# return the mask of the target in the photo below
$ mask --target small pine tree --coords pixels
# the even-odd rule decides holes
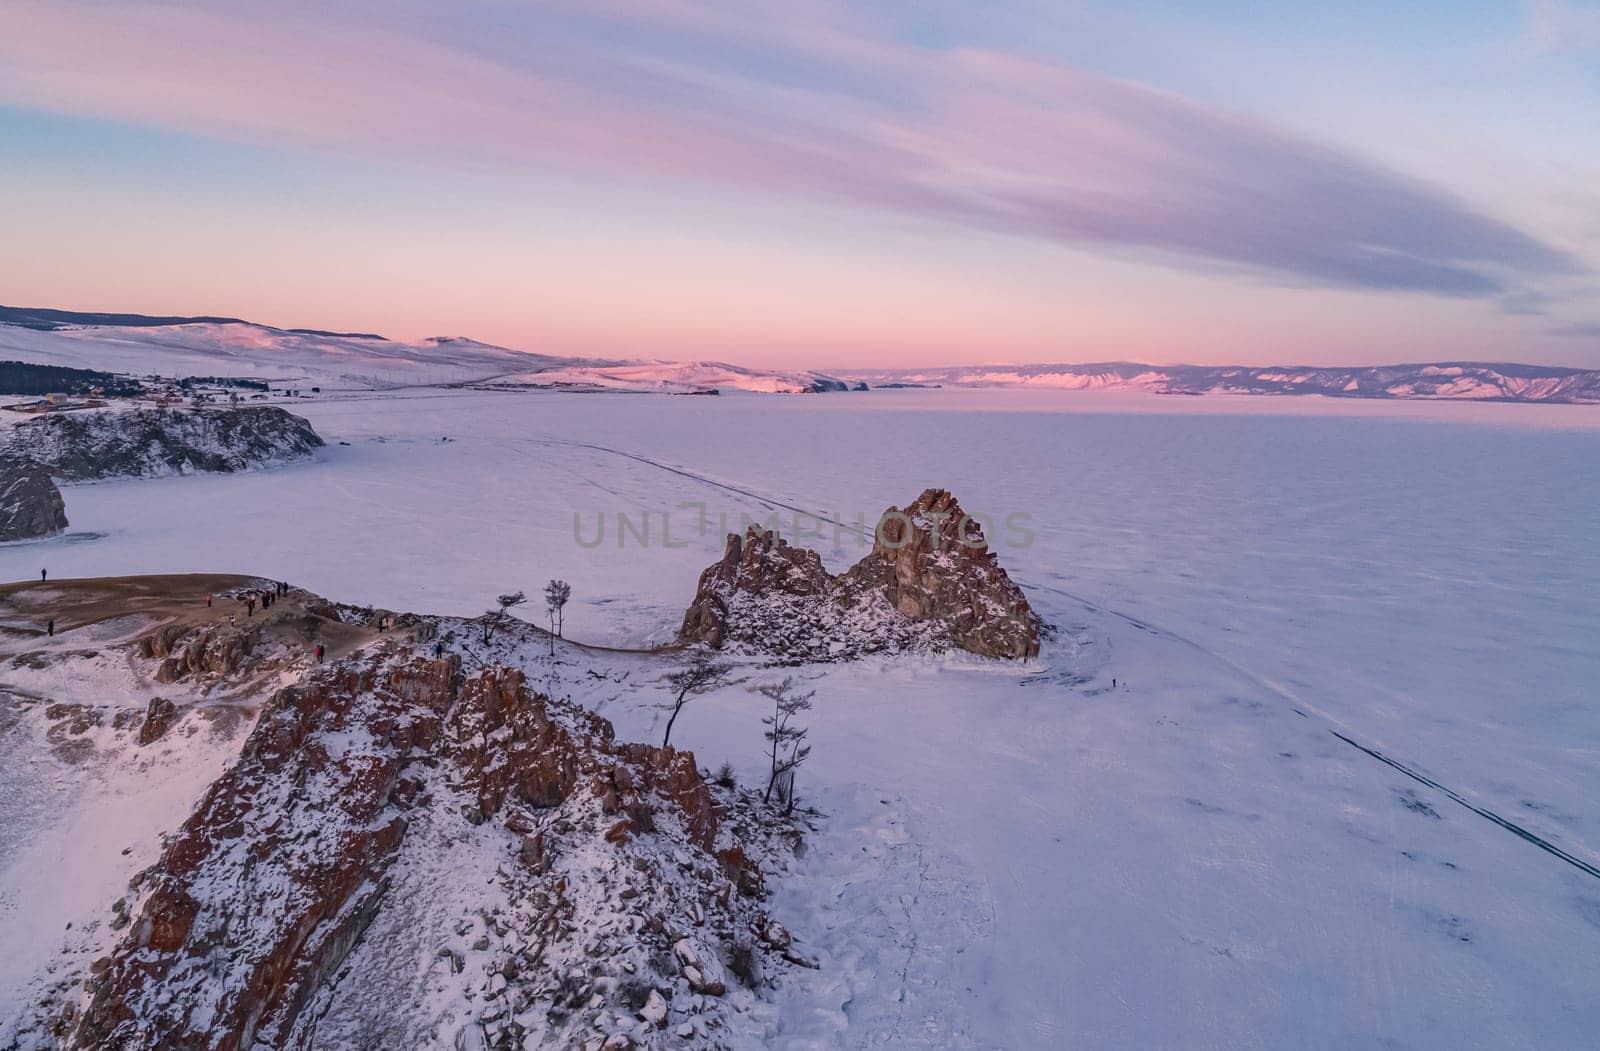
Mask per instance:
[[[674,693],[674,698],[669,704],[671,712],[664,733],[662,748],[668,747],[674,723],[684,707],[692,697],[717,688],[726,683],[731,671],[731,665],[716,660],[710,651],[698,650],[685,667],[667,677],[667,683]]]
[[[780,800],[786,804],[786,812],[792,812],[795,804],[794,773],[810,754],[811,747],[804,743],[809,729],[792,724],[795,717],[811,708],[814,691],[802,693],[796,692],[793,679],[789,677],[780,682],[758,686],[755,691],[773,700],[774,712],[761,721],[768,727],[763,736],[768,743],[770,766],[769,780],[763,799],[769,802],[774,791],[778,791]]]
[[[485,613],[483,620],[483,644],[488,645],[494,634],[509,618],[510,609],[526,603],[526,594],[520,591],[498,595],[496,608]]]
[[[547,611],[551,626],[550,652],[553,657],[554,650],[554,638],[561,637],[564,621],[564,608],[571,596],[571,585],[561,580],[551,579],[544,591]]]

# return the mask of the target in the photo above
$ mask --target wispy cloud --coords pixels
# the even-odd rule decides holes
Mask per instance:
[[[824,201],[982,230],[1153,257],[1185,266],[1239,268],[1275,281],[1468,297],[1524,297],[1543,280],[1586,271],[1567,253],[1428,186],[1366,160],[1195,101],[1079,69],[995,51],[923,48],[887,37],[848,8],[822,3],[705,3],[677,0],[459,4],[448,21],[405,3],[346,6],[337,15],[315,6],[121,4],[12,0],[0,16],[0,98],[10,103],[223,136],[420,159],[447,156],[513,168],[539,167]]]
[[[1524,0],[1529,36],[1535,48],[1546,54],[1559,54],[1588,58],[1600,55],[1600,4],[1583,0]]]

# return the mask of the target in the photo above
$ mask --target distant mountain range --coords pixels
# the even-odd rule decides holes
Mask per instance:
[[[98,326],[103,327],[154,327],[189,324],[253,324],[242,319],[216,316],[156,316],[140,314],[66,311],[46,308],[24,308],[0,306],[0,323],[43,331],[54,331],[76,327]],[[368,333],[341,333],[321,330],[296,328],[282,331],[309,335],[384,340],[384,336]]]
[[[308,387],[377,390],[446,384],[595,391],[688,393],[723,389],[770,393],[802,393],[847,390],[845,380],[804,370],[763,370],[716,362],[687,362],[554,356],[515,350],[460,337],[435,337],[409,342],[368,334],[266,326],[235,318],[92,313],[0,306],[0,359],[143,376],[226,376]]]
[[[1013,387],[1067,390],[1134,390],[1173,395],[1238,394],[1263,395],[1321,395],[1331,397],[1390,399],[1436,399],[1562,403],[1600,403],[1600,370],[1504,363],[1451,362],[1349,367],[1277,366],[1264,367],[1171,365],[1163,366],[1117,362],[1088,364],[994,365],[848,372],[845,377],[877,386]]]
[[[234,318],[95,313],[0,306],[0,359],[140,375],[242,377],[345,389],[376,389],[443,384],[476,384],[589,391],[684,392],[735,390],[769,393],[817,393],[877,387],[1005,387],[1062,390],[1128,390],[1170,395],[1246,394],[1391,399],[1437,399],[1581,404],[1600,403],[1600,370],[1503,363],[1448,362],[1356,367],[1147,365],[1134,363],[987,365],[919,369],[857,370],[831,374],[807,370],[766,370],[723,363],[567,357],[524,352],[459,337],[438,337],[412,342],[389,340],[374,334],[274,328]]]

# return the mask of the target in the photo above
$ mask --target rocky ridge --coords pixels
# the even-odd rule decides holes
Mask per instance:
[[[879,520],[872,551],[844,573],[831,577],[816,552],[790,545],[776,533],[751,525],[743,535],[729,533],[722,559],[705,570],[677,635],[680,642],[763,651],[788,660],[841,660],[881,651],[960,648],[983,656],[1023,660],[1037,655],[1044,626],[990,549],[979,522],[969,517],[948,490],[928,489],[904,509],[890,507]]]
[[[271,696],[235,762],[110,911],[116,947],[81,973],[60,977],[18,1035],[16,1047],[205,1048],[387,1046],[731,1047],[727,1012],[751,1008],[758,990],[784,967],[808,964],[761,906],[768,874],[782,868],[791,829],[750,796],[706,782],[689,752],[616,742],[610,724],[586,709],[532,692],[519,671],[492,667],[464,676],[456,656],[430,659],[395,641],[322,668]],[[134,643],[137,659],[163,669],[177,659],[184,674],[221,675],[250,663],[248,633],[160,629]],[[172,704],[152,699],[140,743],[159,740],[177,717]]]
[[[7,456],[34,461],[59,480],[82,481],[118,477],[150,477],[198,472],[228,472],[304,459],[324,443],[307,420],[271,405],[226,409],[149,408],[45,414],[13,425],[1,451]]]

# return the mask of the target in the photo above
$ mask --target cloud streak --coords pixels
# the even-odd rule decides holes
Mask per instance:
[[[1277,282],[1482,298],[1525,295],[1540,282],[1587,271],[1568,254],[1424,184],[1283,130],[1167,93],[1074,68],[995,51],[923,48],[893,40],[847,10],[826,4],[736,5],[669,0],[624,4],[461,4],[447,23],[401,3],[340,9],[254,5],[99,4],[13,0],[0,15],[0,99],[12,104],[239,139],[422,160],[449,158],[517,170],[536,168],[838,204],[942,224],[1145,257],[1187,267],[1237,269]]]

